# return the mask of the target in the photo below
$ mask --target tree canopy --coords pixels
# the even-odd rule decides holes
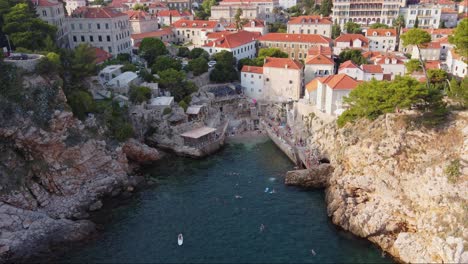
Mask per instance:
[[[12,45],[17,48],[21,47],[30,50],[45,50],[46,46],[51,46],[46,41],[55,39],[57,28],[36,17],[35,11],[31,6],[25,3],[19,3],[10,8],[6,8],[5,2],[4,4],[2,12],[7,12],[2,15],[2,31],[9,36]],[[48,51],[54,51],[49,47],[48,47]]]
[[[397,76],[394,81],[379,81],[373,80],[359,84],[356,88],[350,92],[349,96],[344,98],[344,103],[348,104],[349,108],[338,118],[338,124],[341,126],[348,122],[364,117],[372,120],[383,114],[387,113],[394,112],[396,108],[403,109],[408,108],[415,104],[423,102],[423,98],[429,93],[420,82],[413,78],[407,76],[403,77]]]
[[[382,23],[375,23],[371,25],[370,28],[373,29],[387,29],[391,28],[387,25]]]
[[[188,70],[192,71],[195,76],[198,76],[208,71],[208,62],[204,57],[200,57],[189,61],[188,66]]]
[[[456,49],[457,53],[465,58],[465,62],[468,58],[468,18],[464,18],[458,25],[455,29],[453,35],[449,36],[449,39],[450,43],[454,44]]]
[[[174,69],[178,71],[182,69],[182,66],[180,61],[167,56],[161,56],[157,57],[151,68],[153,74],[156,73],[169,69]]]
[[[144,38],[141,43],[138,51],[139,55],[143,57],[147,62],[149,66],[152,66],[157,57],[163,55],[167,54],[168,52],[164,44],[160,39],[150,38]]]
[[[224,50],[213,55],[217,63],[213,69],[210,74],[210,80],[214,82],[220,83],[225,82],[230,82],[238,79],[237,73],[234,67],[236,61],[232,53]]]
[[[129,92],[129,98],[131,102],[136,103],[142,103],[150,99],[151,97],[151,89],[147,87],[141,86],[131,86]]]
[[[184,71],[178,71],[174,69],[168,69],[163,71],[159,72],[159,83],[161,87],[168,90],[178,103],[180,101],[185,97],[190,94],[197,91],[198,88],[191,82],[186,82],[186,76]]]
[[[360,25],[354,22],[350,21],[348,21],[345,25],[345,29],[347,33],[354,34],[360,34],[362,33],[362,29]]]
[[[339,62],[342,63],[346,61],[350,60],[354,63],[358,65],[366,64],[367,62],[366,58],[363,56],[360,50],[350,49],[345,49],[347,50],[343,50],[339,55]]]
[[[332,27],[332,39],[335,39],[340,36],[341,32],[341,27],[336,23],[334,23]]]
[[[419,46],[423,44],[428,43],[431,41],[431,37],[429,33],[426,31],[422,29],[416,28],[412,28],[402,35],[401,37],[404,46],[413,45],[415,45]]]
[[[188,57],[191,59],[195,59],[201,57],[203,57],[208,60],[209,56],[209,55],[204,49],[200,48],[193,48],[189,53]]]
[[[72,75],[75,80],[80,80],[88,76],[95,74],[97,69],[95,62],[96,60],[96,54],[94,48],[87,44],[81,44],[76,47],[71,56],[70,68]]]
[[[320,9],[320,14],[327,17],[331,14],[332,8],[332,1],[330,0],[324,0],[321,2]]]
[[[236,11],[236,13],[234,17],[234,20],[236,25],[236,29],[242,29],[241,18],[241,17],[243,14],[243,10],[240,8],[239,7]]]

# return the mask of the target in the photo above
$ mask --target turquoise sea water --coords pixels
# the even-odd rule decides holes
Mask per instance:
[[[57,260],[61,262],[107,262],[134,263],[138,262],[181,263],[333,263],[341,262],[365,263],[391,263],[391,259],[382,257],[380,251],[368,241],[357,238],[335,227],[327,217],[323,190],[305,191],[295,187],[288,187],[283,184],[285,172],[293,168],[293,164],[277,149],[271,141],[264,141],[259,143],[239,144],[230,144],[214,156],[201,160],[193,160],[185,158],[168,157],[145,171],[158,182],[155,186],[138,193],[123,205],[110,209],[106,209],[100,214],[105,214],[105,226],[99,236],[83,245],[74,247]],[[177,246],[177,236],[183,232],[184,242],[182,246]],[[272,194],[264,192],[267,187],[276,191]],[[266,228],[260,231],[261,224]]]

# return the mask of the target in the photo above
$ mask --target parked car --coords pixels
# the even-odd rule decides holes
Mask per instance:
[[[216,65],[216,61],[212,61],[214,60],[210,61],[209,60],[208,65],[210,68],[215,66]]]

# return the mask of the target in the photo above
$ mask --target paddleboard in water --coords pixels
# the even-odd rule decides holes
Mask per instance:
[[[178,244],[180,247],[183,243],[183,236],[184,235],[180,234],[178,236]]]

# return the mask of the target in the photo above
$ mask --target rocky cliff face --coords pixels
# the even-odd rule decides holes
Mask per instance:
[[[50,80],[29,76],[24,85],[25,92],[21,95],[22,101],[1,107],[0,144],[0,262],[7,259],[28,257],[39,250],[46,250],[49,244],[82,239],[94,231],[94,224],[84,219],[88,216],[87,211],[99,207],[101,197],[105,195],[114,195],[134,184],[133,178],[128,176],[128,160],[119,145],[113,146],[103,141],[95,139],[80,121],[74,118],[71,112],[67,111],[66,100],[60,87],[51,84]],[[27,82],[35,84],[27,86]]]
[[[365,121],[339,129],[332,123],[315,130],[312,123],[313,144],[325,155],[329,158],[334,169],[326,190],[327,211],[334,223],[359,236],[369,239],[401,261],[415,263],[443,262],[447,263],[468,262],[468,112],[454,113],[448,125],[436,130],[419,127],[415,128],[408,120],[408,115],[388,115],[373,122]],[[320,123],[316,117],[315,122]]]

